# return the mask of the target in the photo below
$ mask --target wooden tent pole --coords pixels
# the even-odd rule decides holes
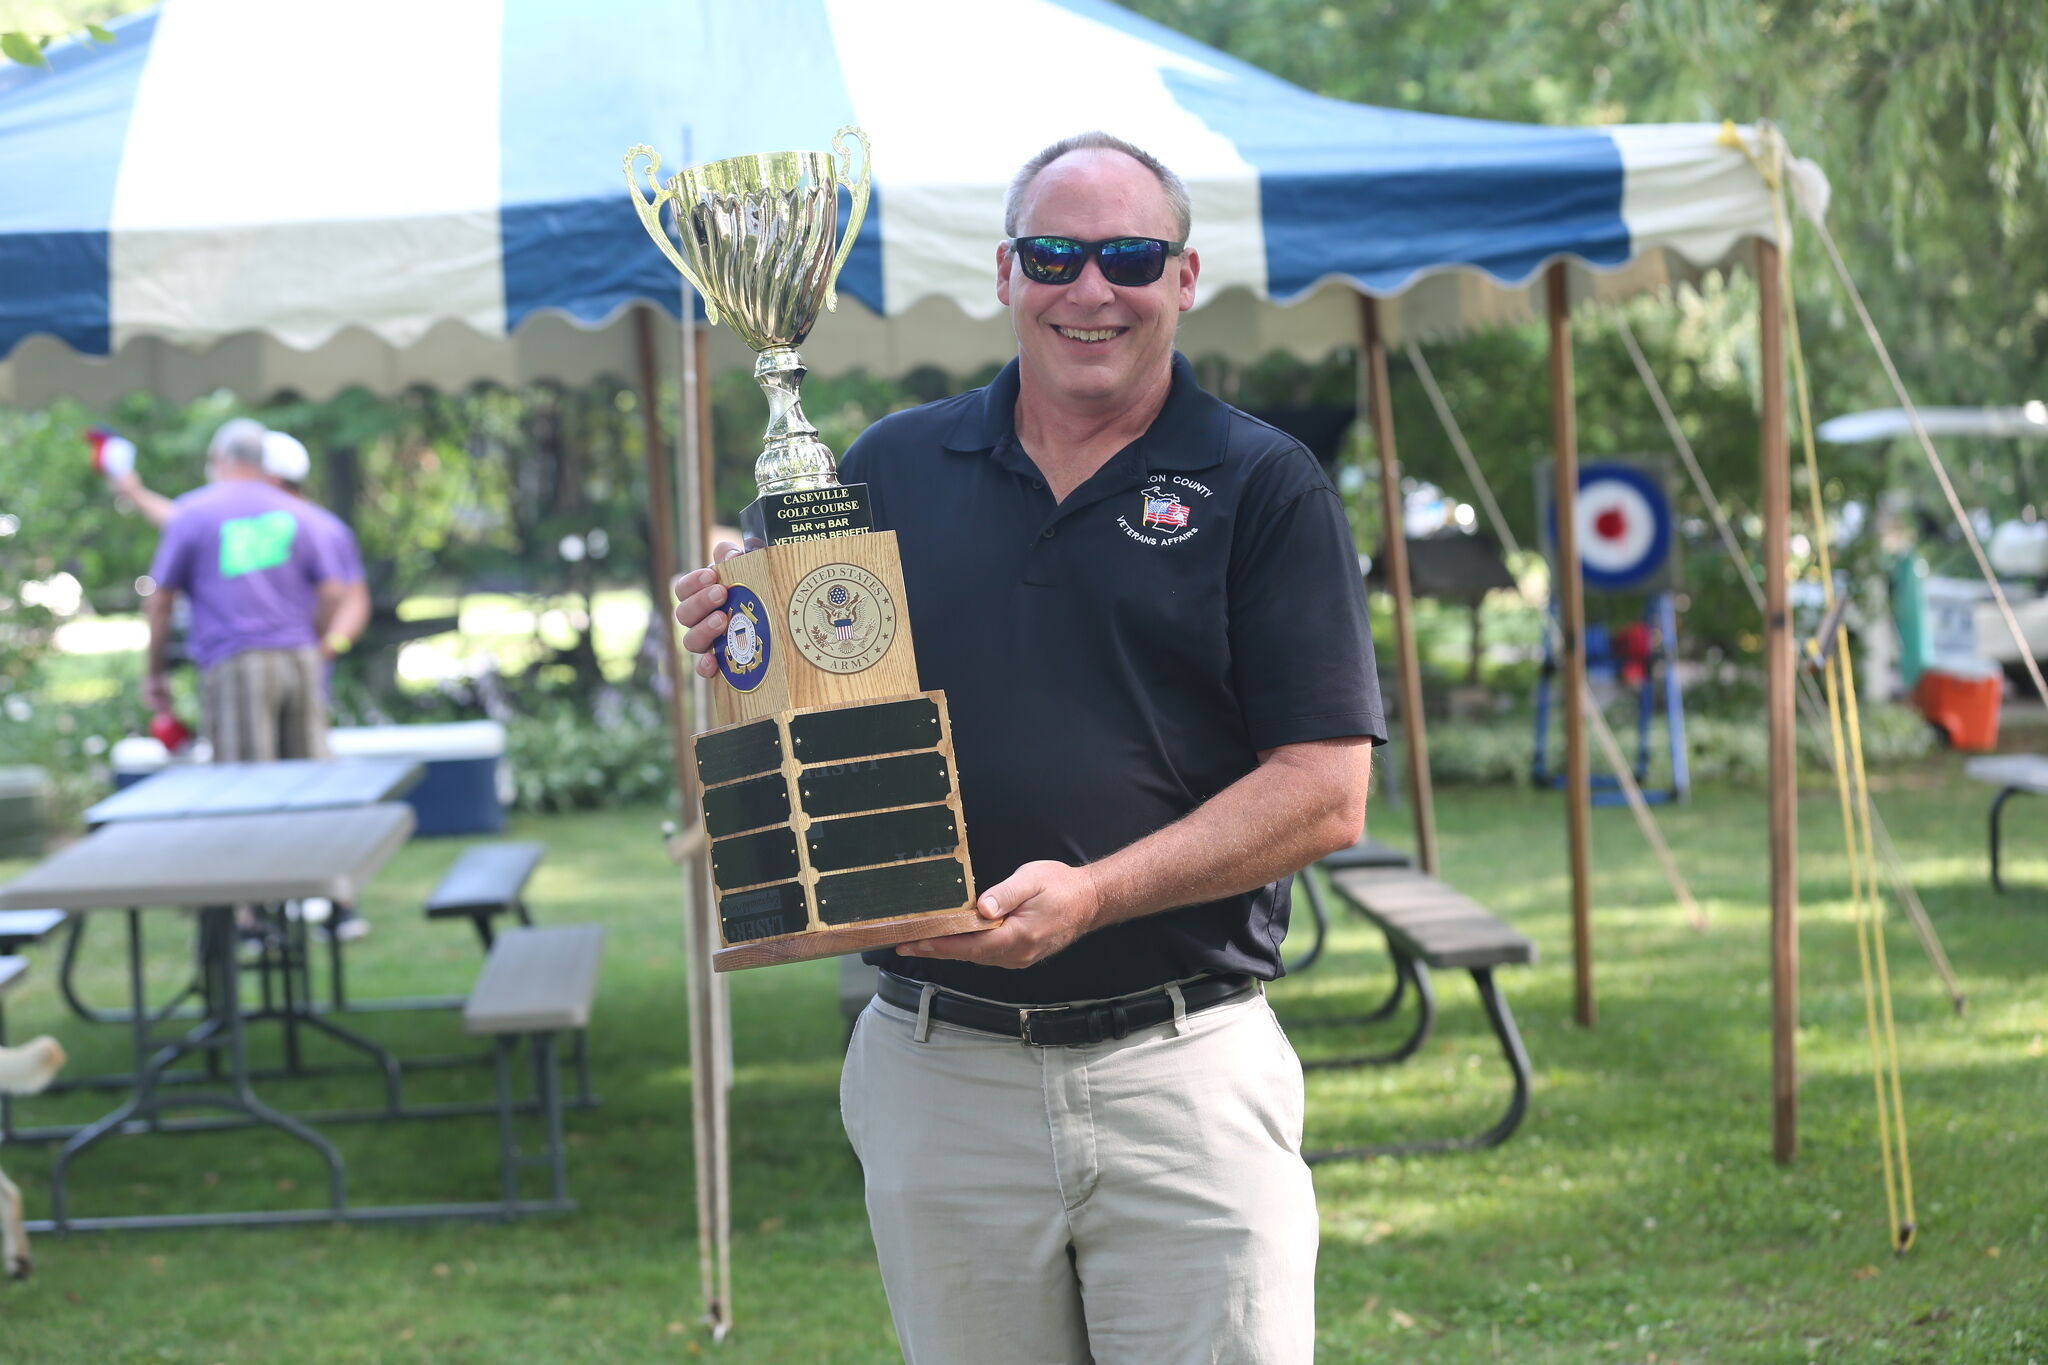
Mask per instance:
[[[1574,384],[1565,265],[1558,261],[1547,270],[1550,391],[1553,427],[1555,547],[1552,594],[1559,607],[1564,666],[1563,705],[1569,864],[1571,877],[1575,979],[1575,1018],[1580,1025],[1591,1028],[1597,1020],[1593,975],[1590,891],[1590,777],[1585,736],[1584,700],[1587,695],[1583,585],[1577,540],[1578,467]]]
[[[1386,349],[1380,332],[1376,300],[1361,294],[1360,302],[1367,394],[1377,458],[1382,505],[1384,578],[1393,600],[1404,744],[1413,810],[1417,863],[1427,875],[1437,875],[1438,863],[1418,647],[1414,632],[1412,594],[1405,544],[1403,506],[1391,408]]]
[[[701,1283],[705,1320],[715,1340],[722,1340],[732,1324],[732,1291],[730,1270],[729,1013],[724,979],[712,969],[712,955],[718,945],[713,924],[708,844],[699,838],[686,851],[688,892],[685,917],[686,1006],[689,1016]],[[679,399],[674,478],[680,561],[697,568],[707,562],[702,472],[708,458],[703,438],[703,338],[694,321],[694,291],[683,282],[677,352]],[[705,683],[692,666],[681,670],[678,677],[689,687],[691,728],[710,714]],[[678,768],[678,792],[686,818],[694,819],[699,808],[700,786],[693,761]]]
[[[1790,481],[1784,366],[1783,316],[1779,249],[1774,243],[1757,242],[1761,395],[1760,451],[1764,558],[1766,699],[1768,732],[1773,1152],[1779,1164],[1790,1164],[1797,1152],[1798,1098],[1796,1031],[1798,1020],[1798,963],[1796,845],[1795,655],[1788,604]]]
[[[658,585],[650,624],[662,641],[662,663],[668,683],[665,699],[674,765],[681,782],[690,772],[690,724],[687,703],[690,667],[681,659],[669,587],[678,570],[675,543],[677,519],[671,461],[660,418],[660,387],[653,305],[637,306],[634,320],[646,473],[649,495],[650,556]],[[694,808],[686,803],[682,810],[685,823],[691,822]]]

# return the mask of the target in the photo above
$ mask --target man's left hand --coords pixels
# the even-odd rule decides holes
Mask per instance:
[[[984,892],[975,905],[979,913],[996,924],[990,929],[901,944],[895,951],[904,956],[952,959],[1011,969],[1027,967],[1057,953],[1097,926],[1101,903],[1099,890],[1088,870],[1049,860],[1026,863],[1008,878]]]

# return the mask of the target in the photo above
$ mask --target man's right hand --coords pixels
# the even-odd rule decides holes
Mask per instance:
[[[740,545],[721,540],[713,549],[712,566],[677,576],[671,586],[675,602],[674,619],[685,631],[682,639],[683,647],[695,656],[695,669],[700,676],[710,678],[717,673],[717,663],[710,653],[714,643],[723,636],[728,620],[727,615],[722,609],[727,590],[719,583],[715,566],[742,552]]]
[[[171,693],[165,675],[159,672],[151,672],[145,676],[142,689],[145,706],[154,714],[169,712],[171,708]]]

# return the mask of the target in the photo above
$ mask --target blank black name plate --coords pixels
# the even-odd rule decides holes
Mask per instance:
[[[845,706],[793,716],[788,723],[796,759],[801,764],[836,763],[850,759],[934,747],[941,739],[941,725],[937,705],[927,697],[861,706]]]

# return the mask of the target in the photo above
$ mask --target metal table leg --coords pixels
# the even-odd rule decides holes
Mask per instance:
[[[67,1178],[72,1160],[134,1119],[154,1125],[165,1108],[209,1107],[236,1111],[263,1126],[275,1128],[312,1147],[327,1165],[329,1199],[325,1217],[340,1218],[346,1211],[345,1166],[339,1151],[319,1133],[259,1100],[250,1083],[232,909],[220,907],[200,911],[200,937],[208,997],[221,1009],[229,1054],[230,1093],[184,1093],[168,1100],[159,1096],[157,1083],[165,1054],[152,1053],[151,1032],[154,1022],[146,1002],[140,911],[128,909],[130,1001],[129,1019],[136,1080],[135,1092],[112,1112],[75,1134],[58,1154],[51,1173],[52,1229],[61,1232],[71,1230]],[[216,1224],[259,1224],[280,1221],[275,1213],[96,1218],[89,1221],[94,1228],[149,1227]]]
[[[1491,1127],[1471,1136],[1310,1151],[1302,1154],[1311,1166],[1329,1161],[1462,1150],[1479,1150],[1500,1145],[1517,1130],[1526,1115],[1531,1088],[1531,1063],[1513,1017],[1488,968],[1472,968],[1471,975],[1493,1031],[1511,1071],[1513,1086],[1507,1110]]]
[[[89,915],[78,914],[70,917],[65,944],[61,958],[58,982],[60,993],[73,1013],[83,1021],[101,1024],[126,1024],[132,1022],[129,1011],[102,1011],[86,1004],[78,993],[74,977],[76,963]],[[202,992],[197,975],[163,1010],[163,1017],[168,1017],[189,998]],[[204,1016],[205,1010],[202,1002],[202,1010],[182,1016],[196,1019]]]
[[[2002,880],[2000,863],[2001,853],[2001,830],[2002,810],[2007,801],[2022,789],[2008,786],[2000,790],[1991,803],[1989,810],[1989,845],[1990,879],[1995,892],[2003,894],[2007,889]]]
[[[1390,1014],[1402,997],[1404,983],[1412,983],[1417,995],[1418,1011],[1415,1025],[1406,1038],[1397,1046],[1385,1052],[1304,1062],[1304,1071],[1341,1069],[1398,1064],[1417,1053],[1431,1036],[1437,1017],[1437,1002],[1427,966],[1392,947],[1390,942],[1389,949],[1396,965],[1397,981],[1393,992],[1381,1009],[1361,1022],[1371,1022]]]
[[[1323,892],[1316,879],[1318,865],[1312,863],[1297,875],[1306,893],[1313,922],[1313,937],[1308,947],[1298,958],[1283,963],[1285,973],[1292,975],[1306,970],[1317,962],[1325,949],[1330,927],[1330,916]]]

